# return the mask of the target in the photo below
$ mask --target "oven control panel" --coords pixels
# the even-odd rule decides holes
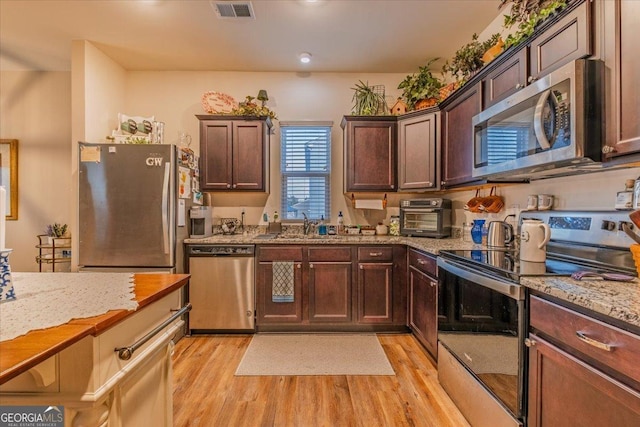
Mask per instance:
[[[520,224],[523,219],[538,219],[548,224],[551,230],[551,240],[592,245],[600,245],[614,247],[627,248],[635,242],[622,230],[622,224],[627,223],[636,232],[640,232],[633,225],[629,218],[627,211],[550,211],[523,211],[520,215]]]

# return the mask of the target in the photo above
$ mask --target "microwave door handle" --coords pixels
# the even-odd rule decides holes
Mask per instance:
[[[546,135],[544,131],[543,124],[543,114],[544,108],[551,93],[551,90],[545,90],[540,97],[537,103],[534,114],[534,133],[539,144],[545,151],[551,148],[551,144]]]

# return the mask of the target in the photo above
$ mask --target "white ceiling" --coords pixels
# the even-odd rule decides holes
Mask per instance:
[[[209,0],[0,0],[0,69],[70,70],[71,40],[88,40],[128,70],[285,71],[346,72],[412,72],[432,58],[441,57],[440,65],[460,47],[470,41],[474,32],[480,33],[499,13],[499,0],[321,0],[314,2],[299,0],[252,0],[255,19],[218,19]],[[312,62],[306,65],[300,64],[296,56],[303,51],[312,53]]]

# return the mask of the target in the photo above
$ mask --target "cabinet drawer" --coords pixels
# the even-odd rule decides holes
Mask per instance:
[[[308,250],[308,257],[310,262],[351,262],[351,249],[347,247],[310,247]]]
[[[302,261],[302,252],[303,250],[301,246],[291,247],[287,247],[260,246],[258,249],[258,259],[260,262],[271,261]]]
[[[390,247],[385,247],[374,246],[370,247],[362,247],[358,248],[358,261],[381,261],[388,262],[393,260],[393,249]]]
[[[640,382],[640,366],[637,362],[637,356],[640,352],[640,337],[618,328],[535,296],[530,297],[530,323],[531,327],[568,346],[635,381]],[[609,349],[603,348],[608,345]]]
[[[425,254],[412,249],[409,249],[409,265],[433,277],[437,277],[437,270],[436,257]]]

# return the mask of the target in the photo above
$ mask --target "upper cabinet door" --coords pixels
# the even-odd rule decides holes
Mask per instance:
[[[201,190],[206,191],[219,190],[232,191],[236,190],[255,191],[268,191],[268,166],[269,132],[271,122],[265,118],[244,118],[228,116],[199,115],[200,123],[200,167],[201,171],[200,182]]]
[[[628,154],[640,153],[640,86],[640,56],[638,50],[637,24],[640,20],[640,2],[633,0],[613,0],[604,2],[605,24],[604,30],[605,50],[605,60],[611,72],[607,82],[607,143],[605,149],[607,159],[611,159]]]
[[[223,121],[213,120],[200,120],[200,137],[201,177],[201,188],[204,190],[227,190],[232,188],[232,132],[233,126],[232,121],[227,120]]]
[[[388,119],[380,118],[347,117],[343,119],[345,158],[345,191],[396,191],[396,140],[397,125],[395,116]]]
[[[440,116],[439,112],[426,112],[418,116],[399,120],[398,125],[399,129],[398,148],[398,182],[399,190],[439,190],[439,122]]]
[[[550,27],[537,37],[531,41],[529,49],[530,54],[528,82],[531,82],[576,59],[587,57],[592,53],[591,39],[592,29],[591,12],[592,2],[587,0]]]
[[[263,122],[259,121],[237,121],[233,123],[233,179],[232,188],[235,190],[249,190],[258,191],[264,189],[265,171],[265,160],[264,128]]]
[[[442,129],[442,150],[441,154],[442,162],[442,186],[449,187],[478,181],[472,177],[474,148],[472,118],[481,111],[481,82],[467,88],[463,88],[454,101],[444,107],[441,113]]]
[[[525,46],[518,53],[496,68],[488,73],[482,80],[483,102],[483,108],[487,108],[511,95],[527,85],[528,66],[528,50]]]

